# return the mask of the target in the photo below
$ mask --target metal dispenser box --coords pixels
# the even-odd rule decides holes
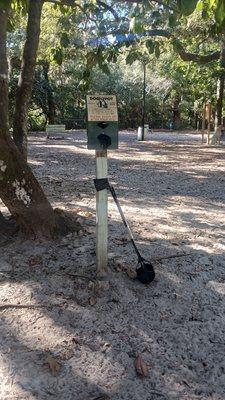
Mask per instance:
[[[87,95],[87,125],[88,145],[88,149],[100,150],[113,149],[118,149],[118,118],[117,99],[115,95],[96,95]]]

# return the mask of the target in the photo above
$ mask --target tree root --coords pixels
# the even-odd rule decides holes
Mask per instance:
[[[76,213],[65,210],[60,209],[55,207],[54,212],[57,230],[58,235],[66,235],[70,233],[75,233],[79,234],[80,231],[83,231],[83,228],[81,224],[78,220],[79,217]]]

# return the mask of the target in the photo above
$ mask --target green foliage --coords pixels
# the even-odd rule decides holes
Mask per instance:
[[[197,9],[201,10],[203,18],[207,19],[212,18],[210,19],[214,18],[216,25],[216,31],[219,32],[224,32],[225,28],[225,0],[199,0],[198,4],[197,5]]]
[[[160,56],[160,47],[159,42],[155,42],[155,54],[156,58],[159,58]]]
[[[0,0],[0,7],[4,8],[5,9],[10,9],[11,7],[11,1],[9,0]]]
[[[178,6],[180,10],[183,15],[187,16],[193,13],[196,8],[198,1],[199,0],[178,0]]]
[[[173,15],[169,15],[168,20],[169,26],[170,28],[174,28],[177,24],[177,15],[175,14],[171,14]]]
[[[153,40],[151,39],[149,39],[145,41],[145,44],[149,53],[149,54],[153,54],[155,49],[155,45]]]
[[[21,12],[21,10],[24,14],[27,12],[28,8],[28,0],[0,0],[0,7],[4,8],[4,9],[8,10],[12,9],[15,12]]]
[[[175,40],[174,38],[171,42],[175,51],[178,52],[182,49],[182,46],[180,40],[175,38]]]
[[[193,13],[196,9],[202,11],[202,14],[204,18],[211,18],[214,16],[218,32],[219,31],[224,31],[225,27],[225,0],[177,0],[178,5],[178,9],[179,9],[182,15],[188,16]]]
[[[215,13],[215,18],[217,23],[220,28],[224,30],[225,26],[225,0],[217,0],[216,4]]]
[[[43,126],[43,121],[46,121],[48,112],[48,92],[50,87],[56,106],[56,120],[70,127],[83,126],[85,118],[85,105],[84,96],[89,91],[118,93],[120,116],[123,127],[136,127],[140,123],[143,73],[143,63],[147,63],[147,116],[153,127],[162,126],[162,106],[166,121],[172,118],[172,105],[178,94],[180,94],[181,124],[190,123],[193,113],[193,101],[202,102],[210,96],[214,102],[215,84],[219,71],[218,63],[214,62],[210,68],[182,62],[177,54],[182,48],[190,52],[205,54],[219,49],[219,42],[221,41],[225,15],[224,0],[179,0],[165,1],[163,6],[157,2],[144,1],[135,5],[128,2],[113,2],[109,0],[102,2],[84,0],[75,8],[45,3],[42,18],[42,30],[40,42],[37,67],[30,118],[32,127]],[[11,32],[9,36],[9,54],[20,56],[24,38],[24,26],[27,20],[23,16],[27,8],[27,0],[13,0],[11,4]],[[167,31],[171,35],[170,39],[149,33],[159,30]],[[48,82],[42,71],[43,62],[49,62]],[[10,83],[12,104],[15,73]],[[1,5],[6,0],[0,0]]]
[[[127,65],[131,65],[137,60],[141,60],[142,54],[135,49],[135,50],[129,52],[127,56],[126,57],[126,63]]]
[[[34,107],[36,108],[31,108],[29,111],[28,118],[28,122],[29,130],[36,131],[44,131],[45,129],[46,123],[46,119],[41,109]]]
[[[135,16],[131,18],[130,23],[130,32],[132,32],[136,34],[142,34],[144,31],[143,22],[141,18]]]
[[[60,41],[60,45],[64,48],[68,48],[69,44],[70,44],[70,40],[68,34],[66,32],[62,32],[61,35]]]
[[[61,65],[62,65],[63,59],[63,52],[61,47],[56,47],[51,50],[52,55],[52,59],[56,64]]]

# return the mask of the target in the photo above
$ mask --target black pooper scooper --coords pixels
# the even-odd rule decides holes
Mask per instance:
[[[104,130],[106,127],[107,129],[108,123],[104,122],[99,122],[98,125],[103,131],[103,132],[98,135],[97,137],[101,145],[104,150],[108,148],[111,144],[111,137],[104,133]]]
[[[129,234],[131,242],[137,255],[138,259],[138,264],[136,270],[137,275],[137,279],[142,283],[144,284],[148,284],[152,282],[154,280],[155,276],[155,272],[153,266],[150,261],[145,260],[141,255],[136,245],[132,232],[128,223],[124,215],[123,211],[121,207],[114,188],[113,186],[109,184],[109,182],[107,178],[102,178],[104,179],[94,179],[94,182],[96,190],[99,191],[106,189],[108,189],[111,193],[119,212],[123,222]]]

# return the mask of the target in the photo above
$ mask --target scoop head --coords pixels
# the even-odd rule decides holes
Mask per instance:
[[[138,266],[136,270],[137,275],[137,279],[142,283],[144,284],[148,284],[152,282],[154,280],[155,276],[155,272],[153,266],[150,262],[144,261],[142,261]]]

